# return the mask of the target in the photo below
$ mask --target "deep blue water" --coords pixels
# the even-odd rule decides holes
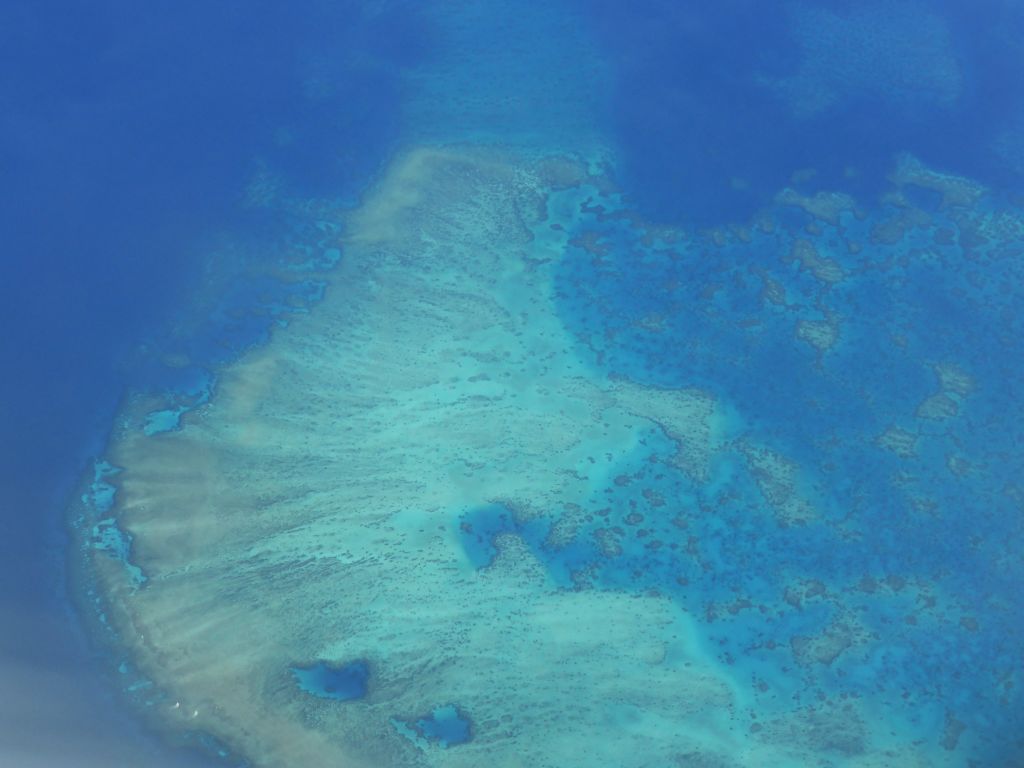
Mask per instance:
[[[362,698],[366,694],[370,671],[369,665],[364,660],[357,660],[337,668],[324,662],[317,662],[311,665],[293,667],[291,671],[296,682],[300,689],[312,695],[322,698],[344,701]]]
[[[395,727],[404,735],[415,743],[435,744],[445,749],[467,743],[472,739],[472,725],[468,718],[453,705],[444,705],[425,715],[408,721],[392,720]]]
[[[6,529],[0,543],[0,681],[5,701],[0,746],[46,757],[46,765],[125,764],[187,765],[203,758],[163,747],[122,705],[101,654],[86,638],[69,603],[62,510],[89,459],[99,454],[125,387],[174,388],[196,401],[211,385],[202,366],[170,373],[151,356],[201,285],[211,286],[187,351],[212,366],[261,340],[282,316],[278,286],[234,279],[296,244],[317,245],[310,221],[264,216],[239,204],[248,178],[269,166],[296,195],[354,200],[403,139],[403,105],[411,97],[401,76],[445,55],[427,4],[395,3],[372,10],[357,2],[97,3],[9,0],[0,7],[0,509]],[[568,254],[565,285],[586,281],[596,291],[565,311],[581,333],[614,317],[624,328],[602,362],[611,372],[659,386],[704,386],[760,418],[749,427],[810,464],[861,468],[822,493],[824,505],[854,498],[864,547],[843,560],[828,532],[764,527],[744,516],[758,493],[748,477],[722,517],[749,535],[701,530],[705,542],[728,542],[732,555],[704,551],[723,568],[722,598],[739,588],[752,595],[774,586],[744,581],[764,563],[766,537],[792,554],[794,568],[840,580],[868,572],[939,574],[959,593],[1013,593],[986,564],[994,553],[974,543],[1019,538],[1019,499],[991,492],[1012,485],[1021,472],[1020,323],[1024,310],[1019,270],[1002,261],[981,265],[948,247],[944,264],[910,263],[898,275],[872,268],[830,296],[836,311],[851,319],[823,377],[813,350],[781,343],[798,319],[813,319],[813,280],[790,275],[804,315],[781,311],[756,330],[738,328],[734,318],[753,311],[763,283],[753,273],[760,248],[727,247],[715,258],[660,262],[643,274],[621,259],[595,265],[585,253]],[[802,27],[791,11],[753,0],[693,4],[577,2],[609,71],[595,125],[621,155],[615,174],[631,205],[651,220],[701,228],[743,221],[770,201],[798,169],[816,168],[801,190],[838,189],[868,200],[882,189],[899,151],[997,187],[1004,206],[1024,185],[1024,82],[1019,76],[1024,9],[1011,3],[911,3],[882,27],[857,31],[854,40],[882,40],[891,55],[819,60],[820,82],[790,87],[790,101],[763,85],[765,80],[794,82],[809,54],[808,25],[822,38],[835,33],[828,20],[857,13],[855,2],[805,2],[816,13]],[[965,420],[915,461],[916,478],[894,494],[877,454],[839,454],[878,435],[896,409],[934,392],[934,378],[908,360],[947,355],[968,363],[987,394],[971,401]],[[984,665],[1019,651],[1019,619],[995,643],[993,631],[953,649],[911,629],[901,637],[924,661],[918,673],[941,685],[945,653],[964,653]],[[494,534],[514,531],[543,553],[545,520],[521,524],[496,506],[467,512],[466,548],[478,568],[491,562]],[[612,589],[642,561],[648,570],[638,587],[662,584],[670,573],[699,577],[699,565],[633,539],[598,579]],[[966,487],[940,472],[950,449],[983,440],[995,460]],[[444,707],[405,723],[417,735],[455,745],[469,738],[469,726]],[[947,511],[986,502],[983,517],[946,514],[891,526],[897,508],[925,497],[942,498]],[[631,321],[654,310],[672,310],[671,342],[687,341],[685,360]],[[561,582],[596,554],[581,545],[546,555]],[[668,476],[648,480],[695,509],[721,502]],[[631,258],[641,247],[627,222],[589,221]],[[882,331],[894,324],[913,328],[905,348],[892,348]],[[801,212],[786,211],[792,231],[762,236],[774,247],[807,223]],[[740,618],[730,641],[739,644],[760,628]],[[955,89],[934,73],[952,62],[960,76]],[[947,31],[942,45],[921,18],[927,13]],[[230,258],[208,259],[225,238],[233,244]],[[701,292],[709,281],[727,285],[708,303]],[[979,289],[965,298],[962,280],[974,272]],[[323,286],[308,284],[301,293],[311,306]],[[905,537],[921,538],[928,546],[907,549]],[[655,288],[670,283],[681,286],[671,297]],[[557,50],[558,41],[540,39],[534,45]]]
[[[761,77],[784,78],[800,69],[800,41],[789,13],[777,5],[749,0],[686,4],[646,0],[628,5],[612,1],[584,4],[616,68],[612,99],[613,129],[625,154],[621,180],[641,210],[653,218],[709,225],[744,220],[787,184],[795,169],[816,168],[815,186],[866,195],[880,192],[895,152],[910,151],[935,166],[985,181],[1021,187],[1021,167],[1013,168],[990,148],[994,136],[1008,123],[1019,119],[1024,87],[1018,76],[1019,34],[1024,22],[1021,9],[1009,3],[971,5],[958,2],[906,3],[907,13],[882,14],[896,17],[892,30],[874,29],[864,33],[882,40],[888,49],[875,59],[865,57],[856,61],[857,71],[844,81],[838,72],[831,79],[840,95],[828,108],[794,121],[790,104],[763,88]],[[915,62],[900,66],[895,61],[934,44],[926,28],[914,21],[924,11],[937,13],[953,32],[949,48],[967,74],[955,103],[935,102],[914,79]],[[841,0],[805,4],[826,13],[847,14],[864,5]],[[886,81],[896,71],[908,82],[904,89]],[[818,29],[821,36],[839,30]],[[739,190],[730,182],[742,179]]]
[[[419,34],[405,30],[414,20],[405,10],[366,19],[356,3],[310,4],[300,11],[274,3],[236,3],[25,2],[14,0],[0,5],[0,261],[0,361],[0,505],[6,530],[0,541],[0,670],[5,700],[0,736],[0,763],[36,756],[48,765],[120,764],[177,765],[198,761],[191,753],[168,752],[141,731],[122,709],[67,600],[62,510],[89,458],[98,455],[124,387],[147,378],[138,345],[163,334],[171,317],[200,279],[209,245],[225,230],[259,245],[278,224],[259,221],[239,208],[243,187],[258,161],[272,164],[306,194],[357,195],[393,140],[398,96],[394,69],[420,56]],[[330,85],[309,99],[304,85],[317,76]],[[245,256],[254,261],[268,256],[255,246]],[[219,270],[227,275],[246,266],[234,263]]]

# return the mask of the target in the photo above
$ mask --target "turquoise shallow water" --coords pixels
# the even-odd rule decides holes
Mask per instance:
[[[168,73],[153,64],[180,116],[177,141],[144,145],[142,127],[167,120],[111,62],[89,77],[135,111],[133,155],[161,157],[150,182],[126,175],[117,194],[140,201],[137,215],[117,218],[65,196],[70,221],[135,221],[81,242],[122,255],[67,274],[67,318],[32,305],[30,290],[3,301],[12,318],[44,318],[4,356],[24,366],[24,386],[6,400],[28,404],[4,429],[39,456],[62,443],[64,487],[86,454],[93,453],[70,504],[70,591],[120,698],[156,732],[231,765],[1014,766],[1023,760],[1021,575],[1022,299],[1022,92],[1014,70],[1024,18],[1010,3],[969,12],[951,3],[792,3],[781,9],[736,0],[710,10],[664,4],[386,4],[253,12],[237,49],[213,34],[233,21],[210,17],[211,43],[167,55],[206,63]],[[142,47],[149,22],[113,10],[110,40]],[[166,52],[202,10],[162,16]],[[45,486],[45,476],[16,455],[9,464],[27,488]],[[207,176],[172,173],[204,155],[224,160]],[[102,190],[114,182],[65,162],[60,171]],[[15,125],[24,178],[37,149]],[[16,576],[13,592],[31,604],[30,578]],[[236,138],[209,136],[214,117]],[[18,115],[38,114],[18,90]]]
[[[98,569],[97,605],[110,605],[113,632],[149,626],[149,650],[129,642],[142,674],[158,678],[145,692],[147,706],[185,708],[224,744],[237,742],[235,721],[260,723],[256,762],[275,764],[317,755],[364,764],[589,764],[649,765],[677,753],[722,764],[993,765],[1016,750],[1020,725],[1015,687],[1020,631],[1012,434],[989,434],[990,426],[1017,407],[1003,360],[1017,333],[1014,240],[1024,220],[1012,203],[970,180],[931,170],[909,155],[897,158],[885,201],[865,208],[848,195],[785,191],[749,225],[694,232],[646,223],[593,164],[463,148],[419,151],[401,162],[338,228],[342,255],[322,304],[222,370],[222,388],[168,433],[155,434],[145,400],[128,407],[112,451],[126,474],[100,469],[83,519],[119,505],[123,527],[104,517],[84,543],[123,562]],[[222,655],[248,671],[241,677],[218,668]]]

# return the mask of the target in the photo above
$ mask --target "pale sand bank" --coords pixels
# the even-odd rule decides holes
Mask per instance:
[[[737,680],[704,644],[698,624],[666,596],[558,588],[518,536],[503,536],[493,565],[476,572],[457,539],[460,515],[498,500],[532,511],[585,500],[617,474],[616,465],[654,431],[678,443],[675,464],[692,478],[704,478],[722,432],[718,404],[707,393],[647,388],[597,375],[555,313],[553,271],[564,245],[557,236],[541,237],[546,189],[532,162],[494,153],[424,148],[400,159],[344,224],[343,255],[325,299],[311,315],[276,333],[272,342],[222,372],[214,402],[184,417],[182,430],[153,436],[127,431],[112,444],[109,460],[124,471],[117,477],[120,526],[133,537],[133,559],[149,577],[143,589],[133,589],[111,564],[96,563],[119,614],[113,616],[141,670],[182,704],[168,715],[214,734],[262,766],[507,766],[798,765],[813,749],[804,729],[817,726],[795,709],[756,739],[737,714],[751,705],[749,680]],[[318,660],[340,663],[365,658],[372,669],[367,699],[340,703],[308,696],[296,688],[288,667]],[[409,719],[454,703],[473,720],[472,741],[450,749],[422,749],[396,730],[391,718]],[[864,752],[847,765],[883,765],[881,755]],[[840,718],[859,721],[853,701]]]

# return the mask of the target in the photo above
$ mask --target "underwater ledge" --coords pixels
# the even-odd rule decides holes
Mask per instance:
[[[601,341],[568,328],[563,303],[565,254],[573,249],[597,265],[608,255],[601,243],[617,233],[570,242],[584,217],[635,224],[605,177],[583,163],[464,148],[425,148],[399,158],[357,210],[340,215],[342,257],[331,274],[331,287],[317,309],[219,372],[216,396],[182,417],[178,430],[154,434],[127,428],[112,439],[107,459],[117,468],[115,516],[146,582],[132,583],[112,558],[90,558],[119,642],[135,666],[160,689],[165,721],[205,732],[245,754],[253,765],[570,765],[615,764],[800,765],[822,753],[866,767],[894,757],[908,764],[955,765],[958,727],[950,750],[937,739],[913,743],[936,726],[861,692],[815,707],[762,696],[764,688],[823,691],[847,649],[867,646],[870,632],[849,615],[791,632],[799,683],[770,678],[780,667],[759,657],[763,675],[752,687],[747,668],[714,647],[711,615],[698,616],[671,589],[700,591],[693,577],[668,589],[614,582],[594,557],[633,565],[678,543],[631,510],[581,549],[573,544],[605,512],[600,501],[644,483],[649,515],[664,515],[668,529],[696,525],[697,488],[730,482],[739,463],[754,468],[769,525],[790,530],[834,524],[825,505],[806,489],[786,458],[744,430],[731,404],[709,390],[642,383],[607,371]],[[293,670],[310,658],[333,664],[361,658],[371,670],[364,692],[343,702],[309,694],[295,684]],[[473,738],[445,748],[412,738],[395,725],[447,707],[473,720]],[[515,521],[492,532],[485,569],[465,549],[463,524],[475,510],[501,504]],[[782,203],[802,209],[819,229],[853,223],[855,213],[843,199],[788,197]],[[793,339],[813,360],[843,341],[828,315],[793,329]],[[830,285],[846,278],[844,269],[803,248],[801,278]],[[951,400],[968,391],[953,371],[939,392]],[[647,232],[654,249],[669,250],[678,233]],[[712,244],[742,243],[750,232],[711,233]],[[752,605],[739,598],[724,611],[740,622]],[[146,422],[128,403],[122,420],[134,425]],[[812,603],[821,593],[807,587],[797,600]],[[665,510],[665,496],[689,508]]]

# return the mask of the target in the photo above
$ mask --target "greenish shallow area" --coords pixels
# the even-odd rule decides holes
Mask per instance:
[[[422,148],[397,159],[357,210],[335,213],[341,258],[323,266],[331,285],[313,311],[275,330],[269,342],[218,370],[217,393],[181,411],[175,428],[151,429],[161,404],[143,396],[129,403],[84,505],[80,533],[106,623],[152,693],[146,702],[169,727],[204,733],[257,765],[448,766],[929,766],[990,765],[1019,748],[1018,531],[1006,508],[1020,492],[1004,460],[1013,445],[971,437],[1014,402],[991,388],[1001,369],[983,365],[1020,332],[1001,282],[1017,279],[1023,218],[977,185],[902,158],[885,205],[866,211],[845,195],[780,193],[777,206],[745,227],[697,233],[651,226],[629,211],[600,162],[490,149]],[[968,278],[937,298],[944,311],[990,312],[1004,323],[983,351],[929,330],[941,317],[913,298],[914,280],[955,263]],[[956,513],[973,511],[968,529]]]

